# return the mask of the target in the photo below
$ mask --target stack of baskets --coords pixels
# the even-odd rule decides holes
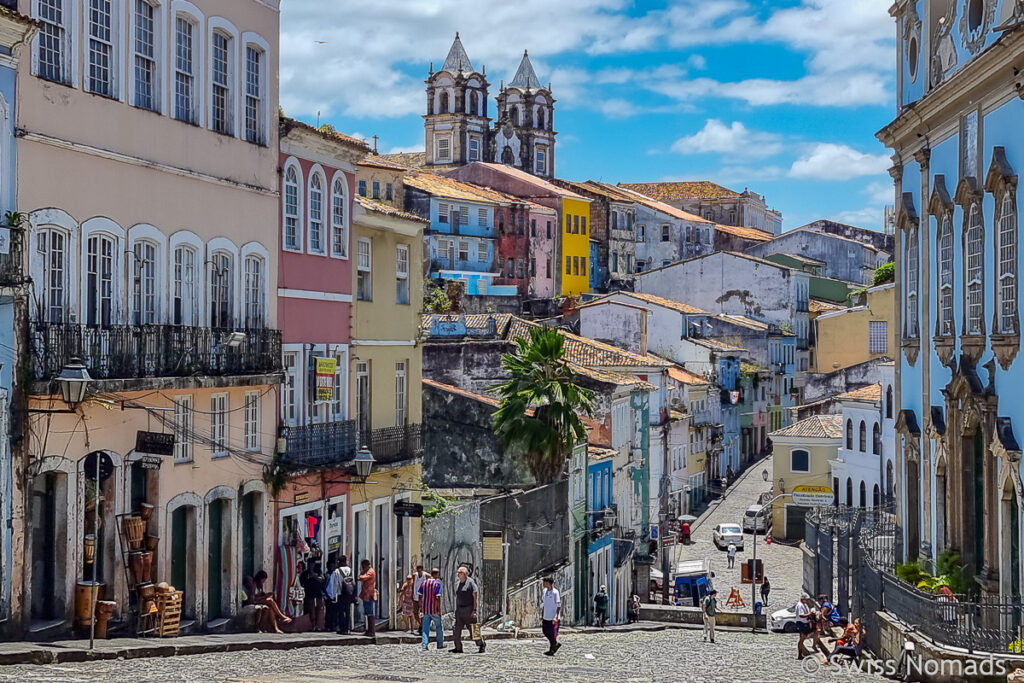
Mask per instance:
[[[158,622],[157,631],[159,636],[177,636],[179,632],[182,607],[182,591],[178,591],[165,583],[156,585],[156,605],[158,613]]]

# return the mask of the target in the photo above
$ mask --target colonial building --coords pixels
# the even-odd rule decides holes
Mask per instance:
[[[776,235],[782,232],[782,215],[779,211],[768,208],[764,197],[745,188],[743,192],[738,192],[709,181],[694,181],[688,182],[620,183],[621,186],[648,196],[704,218],[712,222],[728,225],[754,228]]]
[[[682,260],[708,254],[714,250],[715,236],[714,223],[699,216],[627,188],[618,186],[617,191],[636,201],[635,241],[635,272],[639,273]],[[600,187],[609,188],[615,187],[599,182]]]
[[[803,539],[805,532],[805,515],[811,508],[795,503],[791,497],[782,494],[790,493],[798,486],[832,487],[832,465],[842,444],[843,428],[843,417],[839,415],[815,415],[770,433],[774,456],[773,465],[773,490],[776,495],[772,508],[772,535],[777,538],[795,540]]]
[[[897,315],[902,349],[896,369],[897,419],[897,487],[906,559],[934,559],[946,551],[956,552],[986,598],[1018,600],[1024,585],[1021,539],[1022,490],[1018,464],[1023,427],[1021,366],[1016,364],[1020,346],[1019,205],[1018,173],[1024,166],[1024,135],[1019,124],[1024,115],[1019,72],[1024,69],[1024,6],[1013,1],[946,3],[900,0],[890,9],[898,24],[897,117],[877,135],[893,152],[897,224]]]
[[[14,591],[12,618],[37,637],[71,624],[79,582],[98,581],[131,632],[137,627],[138,582],[166,581],[183,591],[184,619],[205,626],[236,613],[242,576],[272,565],[267,491],[262,472],[275,450],[281,351],[277,324],[278,214],[278,4],[275,0],[157,4],[34,2],[23,0],[19,7],[39,21],[31,56],[18,64],[18,207],[27,217],[32,355],[25,369],[28,416],[27,435],[14,459],[14,479],[25,500],[15,508],[14,556],[22,585]],[[151,505],[147,533],[156,539],[151,572],[128,572],[119,534],[122,514],[139,512]],[[73,358],[80,358],[91,379],[85,401],[66,405],[54,380],[64,371],[80,373]]]
[[[870,244],[828,233],[802,229],[788,231],[772,240],[747,248],[746,253],[763,258],[776,254],[789,254],[802,258],[814,259],[822,264],[821,275],[839,280],[867,285],[872,285],[875,269],[891,260],[891,253],[879,250]]]
[[[554,177],[555,133],[553,126],[554,101],[550,86],[541,85],[526,51],[513,78],[507,85],[501,83],[496,105],[496,117],[493,121],[488,109],[488,83],[485,66],[480,72],[475,70],[457,32],[455,39],[441,68],[435,72],[432,63],[427,81],[427,110],[424,117],[425,156],[407,162],[439,170],[477,161],[494,162],[509,165],[542,177]]]

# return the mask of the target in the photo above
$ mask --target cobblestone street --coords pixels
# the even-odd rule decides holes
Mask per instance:
[[[398,681],[440,683],[459,681],[738,681],[872,681],[870,675],[819,673],[812,678],[795,658],[795,636],[734,631],[720,632],[717,644],[703,643],[701,630],[678,630],[567,635],[561,639],[565,644],[554,659],[542,655],[546,642],[539,638],[490,641],[486,653],[479,656],[471,646],[463,656],[423,649],[415,645],[376,645],[298,649],[287,651],[268,650],[137,660],[120,660],[53,666],[19,666],[0,668],[0,681],[83,681],[102,680],[106,683],[126,683],[176,681],[215,681],[304,683],[311,681]]]
[[[714,585],[718,589],[721,608],[730,611],[724,604],[732,588],[738,588],[747,607],[735,611],[750,611],[751,586],[740,582],[742,563],[753,554],[753,542],[751,534],[745,534],[744,550],[737,553],[735,567],[729,570],[726,551],[715,548],[712,538],[712,530],[718,523],[742,524],[743,514],[747,508],[757,502],[760,494],[768,490],[772,479],[772,456],[747,469],[740,480],[719,503],[717,507],[702,517],[692,532],[693,543],[688,546],[676,546],[676,560],[710,558],[712,569],[715,573]],[[793,606],[802,593],[802,577],[801,554],[799,547],[775,543],[767,546],[763,533],[757,535],[757,557],[763,561],[765,573],[772,586],[766,613],[788,606]],[[762,472],[765,468],[769,472],[769,483],[763,481]],[[761,596],[758,589],[757,600]]]

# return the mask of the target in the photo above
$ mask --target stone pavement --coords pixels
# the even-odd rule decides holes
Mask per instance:
[[[562,637],[563,647],[555,657],[544,657],[545,642],[536,638],[488,641],[487,652],[481,655],[470,645],[462,656],[408,645],[380,645],[369,647],[313,647],[286,651],[270,650],[224,652],[156,659],[124,659],[39,666],[25,665],[0,667],[0,681],[54,681],[69,682],[102,680],[106,683],[201,681],[312,683],[323,681],[400,681],[434,683],[452,683],[456,681],[556,681],[570,683],[589,681],[794,681],[868,681],[868,675],[821,672],[810,676],[796,659],[795,636],[762,633],[752,634],[746,630],[722,631],[715,644],[704,642],[700,630],[668,629],[649,631],[568,634]]]
[[[719,592],[721,609],[730,610],[723,605],[732,588],[738,588],[746,607],[734,611],[751,611],[751,586],[740,582],[742,563],[753,555],[752,534],[745,534],[744,550],[737,553],[735,567],[729,570],[726,551],[716,549],[712,537],[712,530],[719,523],[741,524],[745,509],[757,502],[761,493],[769,490],[773,469],[773,456],[769,456],[746,470],[721,499],[712,504],[691,527],[692,544],[688,546],[674,546],[675,560],[710,559],[712,570],[715,574],[714,585]],[[757,557],[763,561],[765,573],[771,584],[769,603],[765,609],[766,614],[789,605],[793,606],[802,593],[802,558],[800,548],[779,543],[766,544],[764,534],[757,534]],[[762,472],[767,469],[769,482],[762,480]],[[756,599],[760,600],[759,586]]]

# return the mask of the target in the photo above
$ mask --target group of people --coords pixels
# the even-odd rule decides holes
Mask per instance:
[[[609,614],[609,603],[610,597],[606,585],[602,584],[599,589],[594,598],[594,607],[595,621],[597,626],[602,628],[606,625]],[[640,597],[634,593],[630,598],[627,605],[627,617],[628,623],[634,623],[639,621],[640,611]]]
[[[859,617],[851,622],[840,614],[839,610],[829,600],[824,594],[817,597],[819,607],[815,609],[811,604],[810,598],[804,594],[796,606],[797,625],[800,636],[798,643],[798,658],[802,658],[808,654],[805,642],[809,634],[812,642],[810,651],[819,651],[827,656],[828,652],[822,642],[822,637],[832,637],[832,628],[837,627],[842,630],[841,634],[836,640],[835,654],[848,656],[854,659],[860,658],[862,641],[866,634]]]

